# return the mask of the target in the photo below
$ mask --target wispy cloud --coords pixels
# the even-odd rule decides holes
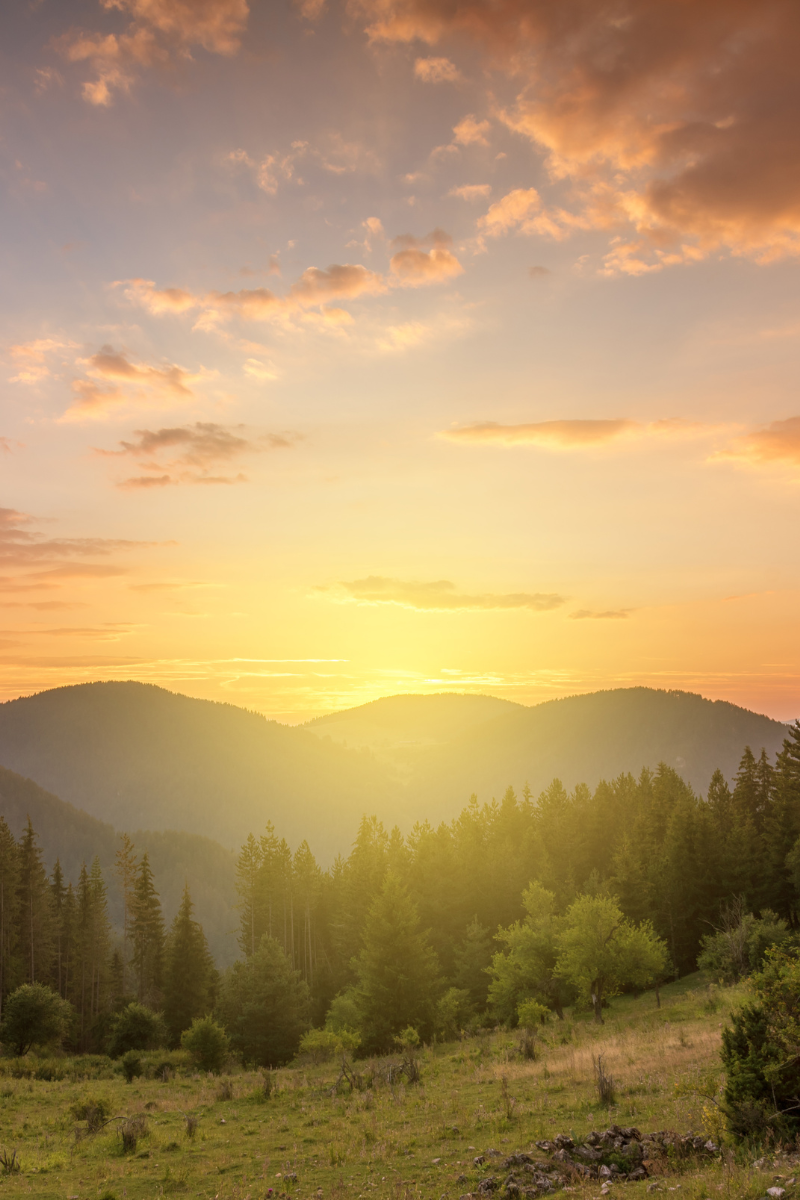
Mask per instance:
[[[585,609],[580,609],[569,614],[569,617],[574,620],[583,620],[587,619],[598,620],[612,620],[627,619],[633,610],[629,609],[605,610],[598,611]]]
[[[326,587],[317,588],[316,592],[339,602],[373,605],[392,605],[419,611],[441,611],[472,610],[481,611],[521,609],[536,612],[546,612],[560,607],[566,602],[564,597],[554,593],[468,594],[459,592],[454,583],[448,580],[422,581],[407,581],[381,576],[370,576],[359,580],[345,581]]]
[[[77,379],[72,384],[74,401],[61,420],[76,421],[107,416],[108,412],[126,404],[136,407],[171,406],[191,400],[194,395],[190,385],[208,376],[208,372],[191,373],[178,365],[169,363],[156,366],[141,362],[133,362],[128,354],[105,344],[96,354],[80,362],[89,378]]]
[[[156,430],[141,429],[135,431],[135,440],[121,440],[117,450],[97,449],[96,453],[107,458],[132,458],[144,474],[119,481],[118,486],[130,489],[150,489],[179,484],[229,484],[246,482],[247,477],[239,471],[236,475],[220,473],[219,468],[245,456],[271,450],[291,448],[301,437],[295,432],[252,434],[244,426],[228,427],[213,423],[196,422],[192,425],[163,428]]]
[[[474,185],[462,185],[451,188],[447,195],[455,197],[471,202],[486,198],[491,194],[492,188],[490,184],[476,184]]]
[[[586,449],[624,440],[647,437],[691,437],[705,436],[713,431],[713,427],[676,418],[643,423],[623,418],[608,419],[569,419],[506,425],[493,422],[483,422],[442,431],[439,436],[458,443],[509,446],[528,445],[557,450]]]

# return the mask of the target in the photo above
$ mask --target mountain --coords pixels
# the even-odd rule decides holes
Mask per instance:
[[[147,851],[167,924],[171,922],[180,904],[184,882],[188,882],[195,906],[195,915],[203,926],[212,953],[219,967],[228,965],[236,956],[236,944],[229,932],[238,928],[238,916],[235,910],[235,854],[210,839],[192,833],[171,831],[159,832],[136,831],[131,834],[138,855]],[[96,855],[99,859],[108,891],[109,913],[113,924],[119,928],[122,923],[122,899],[114,872],[115,855],[119,844],[114,828],[46,791],[30,780],[0,767],[0,813],[6,820],[14,836],[19,839],[29,817],[38,837],[48,871],[59,858],[67,882],[77,883],[82,863],[89,865]]]
[[[376,796],[391,804],[399,794],[386,769],[370,755],[323,741],[301,728],[285,726],[235,706],[185,697],[152,685],[129,682],[101,682],[60,688],[0,704],[0,763],[118,829],[181,829],[206,835],[231,848],[238,847],[250,831],[261,831],[269,819],[294,846],[307,837],[318,855],[328,859],[350,842],[363,811],[373,809]]]
[[[231,705],[191,699],[148,684],[113,682],[62,688],[0,704],[0,762],[85,812],[120,829],[178,830],[215,839],[229,849],[238,847],[249,832],[260,833],[269,819],[294,848],[305,838],[323,866],[338,852],[347,853],[362,815],[367,812],[407,830],[416,819],[444,820],[456,816],[474,791],[482,801],[501,796],[508,785],[538,792],[558,776],[568,788],[667,762],[704,794],[716,766],[731,779],[746,745],[773,755],[780,749],[787,728],[778,722],[723,701],[710,701],[691,693],[635,688],[599,692],[525,707],[490,697],[449,695],[390,697],[293,729]]]
[[[599,782],[629,771],[637,776],[643,767],[655,768],[661,761],[672,767],[703,796],[716,767],[731,781],[737,770],[744,748],[749,745],[757,756],[763,747],[773,757],[781,748],[788,729],[784,724],[723,701],[710,701],[696,694],[639,687],[599,692],[550,701],[531,707],[519,706],[441,745],[420,749],[409,768],[406,787],[420,815],[447,798],[449,814],[454,816],[465,796],[474,791],[482,799],[501,795],[508,784],[519,791],[526,782],[536,795],[557,776],[569,790],[583,782],[593,787]]]

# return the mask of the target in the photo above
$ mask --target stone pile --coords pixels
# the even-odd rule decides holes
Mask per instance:
[[[500,1165],[506,1177],[492,1174],[484,1176],[475,1192],[462,1196],[460,1200],[485,1200],[503,1188],[506,1196],[529,1200],[571,1185],[580,1179],[601,1181],[604,1191],[612,1181],[637,1181],[648,1177],[648,1166],[669,1155],[682,1158],[701,1155],[710,1156],[717,1153],[719,1148],[706,1138],[690,1133],[683,1135],[670,1131],[659,1131],[642,1135],[637,1128],[614,1125],[605,1131],[590,1133],[583,1143],[577,1145],[570,1136],[564,1134],[533,1144],[545,1158],[526,1152],[511,1153]],[[474,1159],[475,1167],[485,1166],[487,1157],[501,1157],[497,1151],[490,1150]]]

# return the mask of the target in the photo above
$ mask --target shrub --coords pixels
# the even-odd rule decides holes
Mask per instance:
[[[446,991],[437,1004],[435,1022],[435,1029],[438,1036],[445,1040],[452,1040],[458,1037],[475,1015],[468,990],[451,987]]]
[[[113,1019],[109,1043],[109,1054],[116,1059],[128,1051],[157,1049],[165,1046],[167,1036],[162,1016],[143,1005],[132,1001]]]
[[[190,1028],[181,1034],[181,1046],[190,1052],[194,1061],[201,1070],[209,1072],[219,1073],[230,1051],[230,1042],[223,1028],[209,1016],[194,1019]]]
[[[363,1018],[355,989],[349,988],[335,996],[329,1007],[325,1022],[325,1028],[335,1032],[359,1030]]]
[[[518,1024],[522,1028],[533,1030],[537,1026],[546,1024],[550,1020],[551,1010],[544,1005],[533,999],[529,999],[520,1003],[517,1008]]]
[[[127,1083],[131,1083],[133,1079],[143,1074],[143,1067],[140,1055],[134,1050],[129,1050],[121,1057],[120,1064]]]
[[[309,1058],[313,1064],[317,1064],[328,1061],[335,1056],[348,1052],[354,1052],[360,1044],[360,1036],[352,1031],[344,1029],[338,1032],[328,1029],[312,1029],[305,1034],[300,1042],[299,1053]]]
[[[742,900],[738,899],[722,910],[721,928],[701,939],[701,951],[698,957],[698,966],[725,984],[732,984],[762,967],[767,951],[773,946],[788,942],[793,938],[786,922],[769,909],[763,910],[760,919],[746,911]]]
[[[72,1104],[70,1108],[71,1115],[77,1120],[86,1122],[88,1132],[95,1133],[101,1128],[109,1116],[111,1111],[110,1105],[104,1097],[88,1096],[79,1099]]]
[[[74,1008],[51,989],[39,983],[22,985],[5,1000],[4,1016],[0,1030],[0,1039],[11,1047],[17,1056],[24,1056],[32,1046],[55,1042],[60,1044],[74,1018]]]
[[[763,971],[753,976],[754,1000],[732,1017],[732,1025],[723,1030],[721,1055],[727,1074],[724,1098],[725,1111],[730,1131],[737,1140],[771,1141],[780,1138],[789,1139],[800,1133],[800,1058],[797,1053],[798,1028],[800,1024],[800,955],[775,948],[768,951]]]

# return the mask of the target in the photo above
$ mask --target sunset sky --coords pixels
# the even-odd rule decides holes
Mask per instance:
[[[688,689],[787,719],[800,715],[800,397],[797,390],[800,341],[800,5],[783,0],[297,0],[23,0],[3,11],[0,164],[2,179],[2,503],[0,549],[2,700],[70,682],[132,678],[251,708],[290,722],[398,692],[485,691],[524,703],[629,684]]]

